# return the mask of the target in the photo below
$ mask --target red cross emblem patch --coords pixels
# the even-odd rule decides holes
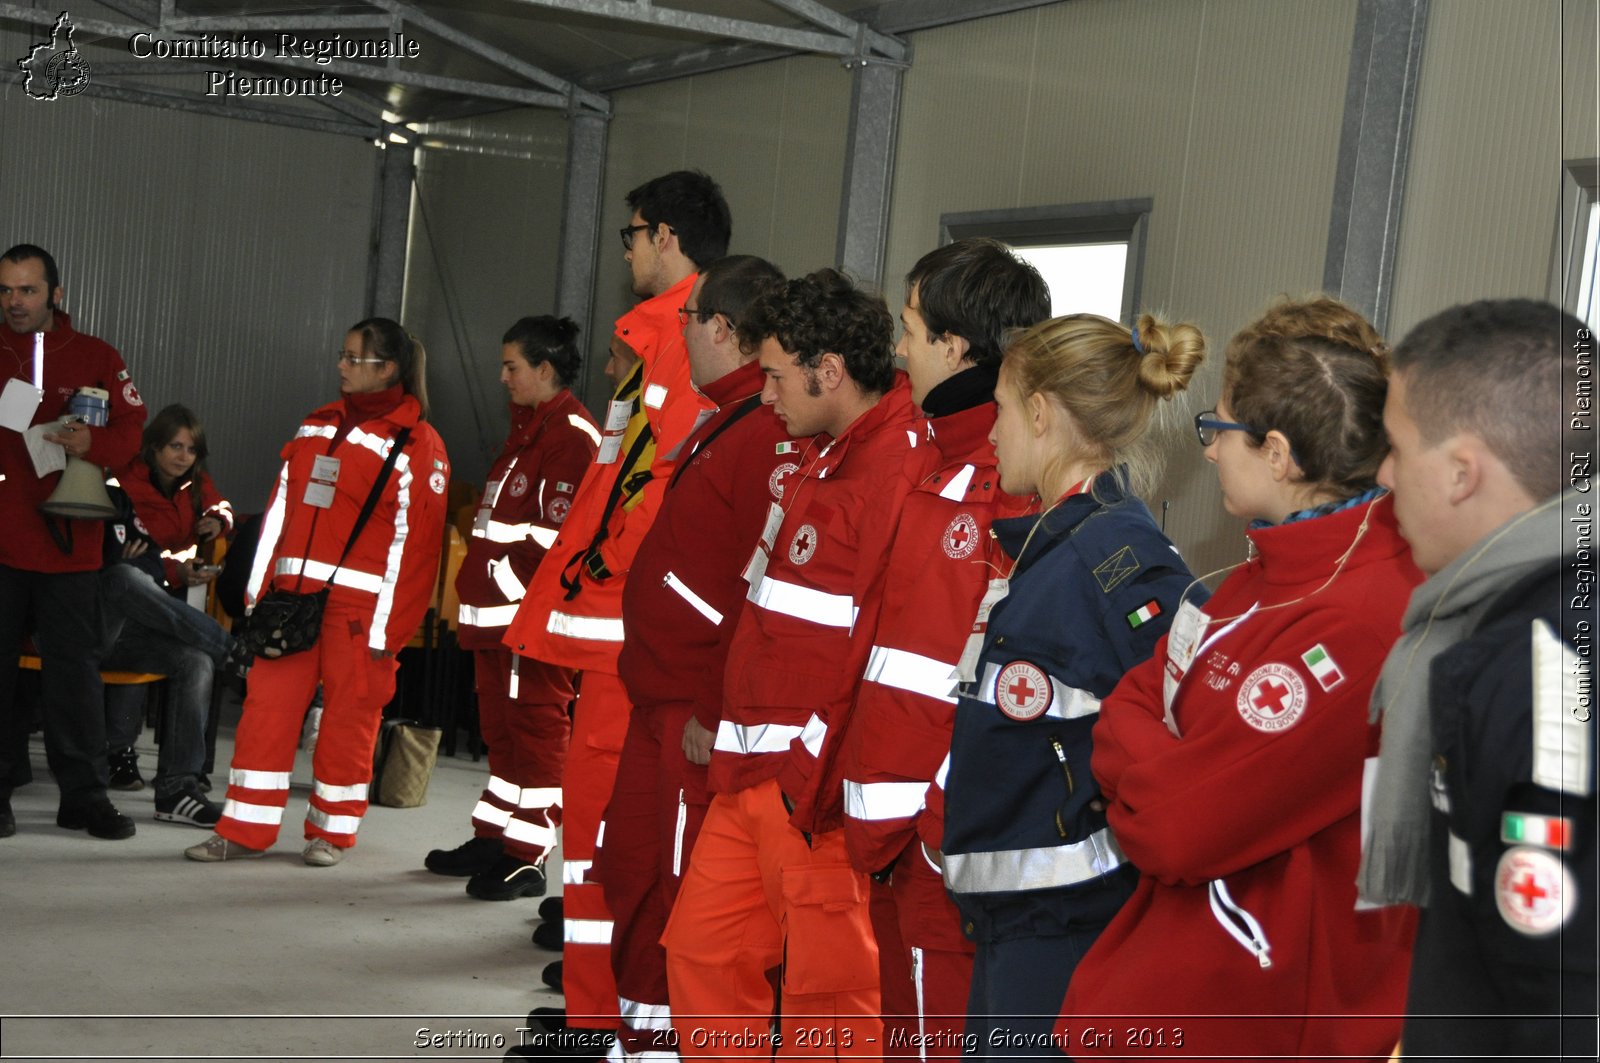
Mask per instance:
[[[1033,720],[1044,713],[1052,700],[1052,689],[1049,677],[1043,670],[1030,662],[1020,660],[1011,662],[1001,669],[995,681],[994,702],[1007,717],[1022,722]]]
[[[562,523],[570,511],[571,503],[567,498],[558,496],[552,500],[548,508],[549,518],[552,523]]]
[[[776,501],[781,501],[783,497],[786,479],[792,474],[798,471],[798,464],[791,462],[785,462],[774,467],[769,477],[768,485],[770,493]]]
[[[1236,707],[1240,715],[1249,726],[1265,733],[1278,733],[1295,725],[1304,713],[1307,702],[1306,684],[1294,669],[1282,663],[1269,663],[1256,669],[1248,675],[1240,686],[1236,699]]]
[[[817,532],[814,526],[808,523],[801,526],[795,533],[789,546],[788,555],[790,562],[796,565],[806,564],[816,552],[818,541]]]
[[[954,560],[965,559],[975,551],[979,537],[977,520],[969,513],[963,512],[953,518],[942,534],[942,547],[947,556]]]
[[[522,497],[527,491],[529,487],[529,480],[525,473],[519,472],[513,477],[509,487],[509,492],[512,497]]]
[[[1577,899],[1571,875],[1559,857],[1544,850],[1526,846],[1518,846],[1507,850],[1498,863],[1495,875],[1496,906],[1505,923],[1519,933],[1529,936],[1543,936],[1558,930],[1570,916]]]

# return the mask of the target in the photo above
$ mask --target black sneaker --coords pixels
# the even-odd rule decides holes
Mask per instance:
[[[488,837],[475,837],[451,850],[437,849],[430,851],[425,858],[426,869],[437,874],[459,877],[471,876],[492,867],[503,854],[503,845],[500,839]]]
[[[155,820],[176,823],[205,828],[213,828],[221,817],[221,808],[208,800],[196,788],[181,790],[165,797],[157,796],[155,800]]]
[[[70,830],[87,830],[91,836],[109,840],[119,840],[132,837],[137,830],[132,819],[120,813],[110,801],[103,797],[82,806],[64,806],[58,809],[57,826]]]
[[[548,897],[541,902],[538,909],[538,916],[545,922],[560,922],[564,916],[563,897],[558,896]]]
[[[129,792],[142,790],[146,784],[139,771],[137,752],[130,747],[109,752],[107,757],[110,774],[109,787],[115,790]]]
[[[546,888],[546,881],[542,870],[536,865],[526,863],[512,856],[504,855],[491,866],[473,875],[466,884],[466,892],[477,899],[501,901],[527,896],[542,896]]]
[[[545,966],[541,973],[541,978],[544,983],[558,993],[563,993],[563,961],[557,960]]]
[[[561,922],[555,923],[542,923],[532,931],[532,943],[536,946],[548,950],[560,952],[564,947],[564,927]]]
[[[557,1032],[567,1029],[565,1008],[537,1007],[529,1011],[526,1022],[528,1029],[532,1031],[543,1031]]]

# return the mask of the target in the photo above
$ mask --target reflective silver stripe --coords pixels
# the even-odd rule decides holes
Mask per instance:
[[[120,487],[120,481],[114,476],[107,478],[105,482],[107,487]]]
[[[552,548],[560,535],[557,530],[537,525],[532,525],[529,531],[529,535],[535,543],[546,549]]]
[[[497,828],[504,828],[512,816],[511,810],[491,804],[486,801],[480,799],[471,813],[471,819],[480,821]]]
[[[1473,894],[1472,875],[1472,862],[1470,848],[1467,843],[1452,832],[1448,832],[1448,862],[1450,883],[1460,892],[1468,896]]]
[[[674,878],[680,878],[682,869],[683,841],[686,825],[687,814],[684,790],[680,788],[678,798],[678,807],[675,827],[672,872]]]
[[[190,546],[184,550],[175,552],[166,550],[162,551],[160,556],[164,559],[171,560],[179,562],[191,560],[198,556],[198,544]]]
[[[610,945],[612,936],[613,922],[609,920],[575,919],[568,917],[563,920],[563,941],[568,944]]]
[[[958,682],[955,665],[908,651],[881,646],[873,646],[865,672],[865,680],[940,700],[953,705],[958,701],[953,691]]]
[[[813,757],[819,756],[827,734],[827,723],[814,713],[808,720],[801,733],[800,737],[802,744]]]
[[[519,609],[518,602],[494,606],[472,606],[464,604],[460,607],[458,617],[460,624],[479,627],[501,627],[509,625]]]
[[[919,1040],[919,1060],[927,1060],[926,1037],[926,1005],[924,991],[923,967],[924,961],[923,949],[913,946],[909,948],[911,955],[912,977],[915,991]]]
[[[323,426],[315,426],[301,425],[297,431],[296,438],[314,437],[333,438],[337,431],[336,427],[331,425]]]
[[[244,788],[263,790],[288,789],[290,785],[291,773],[287,771],[277,772],[232,768],[229,773],[229,784]]]
[[[1593,739],[1589,708],[1592,691],[1589,662],[1577,654],[1544,619],[1536,619],[1531,624],[1533,726],[1532,781],[1549,789],[1585,798],[1591,793],[1591,747]]]
[[[491,575],[497,587],[509,602],[519,602],[525,595],[525,586],[517,577],[509,556],[490,562]]]
[[[1073,687],[1058,677],[1050,674],[1051,698],[1049,705],[1041,715],[1062,719],[1072,719],[1095,715],[1100,711],[1100,701],[1087,691]],[[987,704],[994,704],[994,686],[1003,665],[992,662],[986,666],[973,698]]]
[[[723,719],[719,724],[713,749],[725,752],[745,754],[767,753],[788,751],[792,740],[802,734],[803,728],[799,726],[778,724],[741,725]]]
[[[503,827],[503,838],[512,841],[547,848],[553,847],[558,839],[554,828],[513,817]]]
[[[518,802],[521,791],[520,787],[502,778],[491,774],[485,787],[488,793],[504,802],[514,805]]]
[[[284,812],[283,806],[272,806],[249,803],[229,798],[225,803],[222,816],[242,822],[276,826],[281,823]]]
[[[547,620],[547,632],[560,636],[583,640],[621,642],[624,638],[623,621],[619,618],[591,617],[578,616],[552,610]]]
[[[659,409],[663,406],[668,394],[668,389],[663,385],[656,383],[652,383],[646,386],[643,395],[643,404],[653,409]]]
[[[413,478],[407,466],[406,458],[402,453],[395,467],[396,488],[393,536],[389,547],[383,579],[374,608],[373,619],[369,630],[368,647],[381,652],[387,649],[388,637],[387,626],[389,622],[409,532],[410,489]],[[403,636],[409,639],[411,632],[405,632]]]
[[[585,884],[586,875],[592,865],[592,861],[584,861],[564,860],[562,877],[564,885],[568,886],[581,885]]]
[[[950,768],[950,754],[947,752],[944,759],[935,775],[935,783],[941,790],[945,788]]]
[[[975,473],[975,466],[967,463],[956,475],[951,478],[939,493],[939,497],[948,500],[958,501],[964,498],[968,487]]]
[[[508,523],[490,519],[480,528],[474,527],[472,533],[473,537],[486,539],[497,544],[513,544],[523,542],[531,536],[534,526],[531,522]]]
[[[669,1004],[647,1004],[627,999],[619,996],[619,1015],[623,1023],[635,1030],[671,1030],[671,1013]]]
[[[947,886],[956,893],[984,893],[1039,889],[1071,885],[1100,877],[1114,871],[1125,859],[1109,829],[1102,829],[1081,842],[1044,848],[970,853],[944,853],[944,871]]]
[[[517,801],[518,807],[528,809],[542,809],[562,805],[562,789],[558,787],[535,787],[522,789],[520,797]]]
[[[362,821],[360,816],[332,815],[311,805],[307,811],[307,821],[330,833],[355,835]]]
[[[846,780],[843,785],[846,816],[859,821],[877,821],[901,819],[913,817],[922,809],[928,785],[922,782],[897,782],[863,783]]]
[[[757,607],[826,626],[853,629],[859,610],[850,596],[831,594],[764,576],[750,593],[749,598]]]
[[[576,414],[568,414],[569,423],[589,436],[593,443],[598,446],[601,439],[599,431],[586,419]]]
[[[394,441],[389,437],[367,432],[356,426],[346,436],[347,441],[369,450],[381,459],[386,460]],[[395,468],[396,472],[403,472],[409,469],[409,457],[402,452],[396,459]]]
[[[510,660],[509,673],[507,680],[507,695],[513,700],[517,700],[520,684],[520,657],[513,653]]]
[[[328,785],[314,779],[313,788],[313,793],[323,800],[330,802],[353,801],[366,801],[368,797],[368,784],[360,784],[345,786]]]
[[[669,570],[662,583],[674,591],[697,611],[714,625],[721,625],[724,615],[695,593],[674,573]]]
[[[288,476],[288,463],[281,466],[276,490],[262,520],[257,548],[253,560],[247,594],[249,606],[253,607],[255,600],[265,589],[272,557],[282,530],[286,508],[286,500]]]
[[[279,558],[274,568],[274,576],[303,576],[307,578],[327,582],[331,577],[333,584],[370,593],[379,593],[383,585],[383,578],[377,575],[347,568],[339,568],[336,572],[334,566],[323,562],[294,557]]]

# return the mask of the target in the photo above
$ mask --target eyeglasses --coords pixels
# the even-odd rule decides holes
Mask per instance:
[[[1219,432],[1233,430],[1244,431],[1257,435],[1265,435],[1264,431],[1243,423],[1218,420],[1215,416],[1216,409],[1204,411],[1195,415],[1194,424],[1198,439],[1202,446],[1210,446],[1215,440]]]
[[[362,364],[380,364],[386,359],[365,357],[357,358],[341,351],[336,354],[337,363],[342,366],[351,367]]]
[[[722,312],[714,309],[689,307],[685,305],[678,309],[677,314],[680,325],[687,325],[690,315],[696,316],[700,323],[704,324],[712,317]]]

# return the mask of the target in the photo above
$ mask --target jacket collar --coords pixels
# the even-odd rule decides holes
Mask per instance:
[[[1032,563],[1048,545],[1068,536],[1090,515],[1103,508],[1109,508],[1123,503],[1128,498],[1125,486],[1126,468],[1120,466],[1101,473],[1088,491],[1071,494],[1042,514],[996,520],[992,526],[995,536],[1006,553],[1017,560],[1017,568],[1021,569]],[[1020,556],[1026,544],[1027,557]]]
[[[719,407],[724,408],[760,393],[764,383],[762,370],[758,361],[752,360],[699,389],[701,394]]]
[[[669,341],[678,330],[677,311],[685,303],[699,273],[692,273],[659,295],[641,301],[618,319],[615,328],[615,333],[648,364],[653,363],[664,344],[664,339]]]
[[[859,442],[871,439],[881,430],[893,430],[898,422],[905,424],[914,446],[918,434],[910,427],[915,412],[910,397],[909,377],[897,369],[893,385],[871,408],[863,413],[837,438],[819,434],[810,446],[817,449],[802,465],[803,476],[825,479],[842,465],[851,448]]]
[[[930,418],[925,423],[926,436],[946,461],[973,460],[981,464],[993,465],[995,461],[994,449],[988,438],[995,422],[996,406],[992,399],[942,417]]]

